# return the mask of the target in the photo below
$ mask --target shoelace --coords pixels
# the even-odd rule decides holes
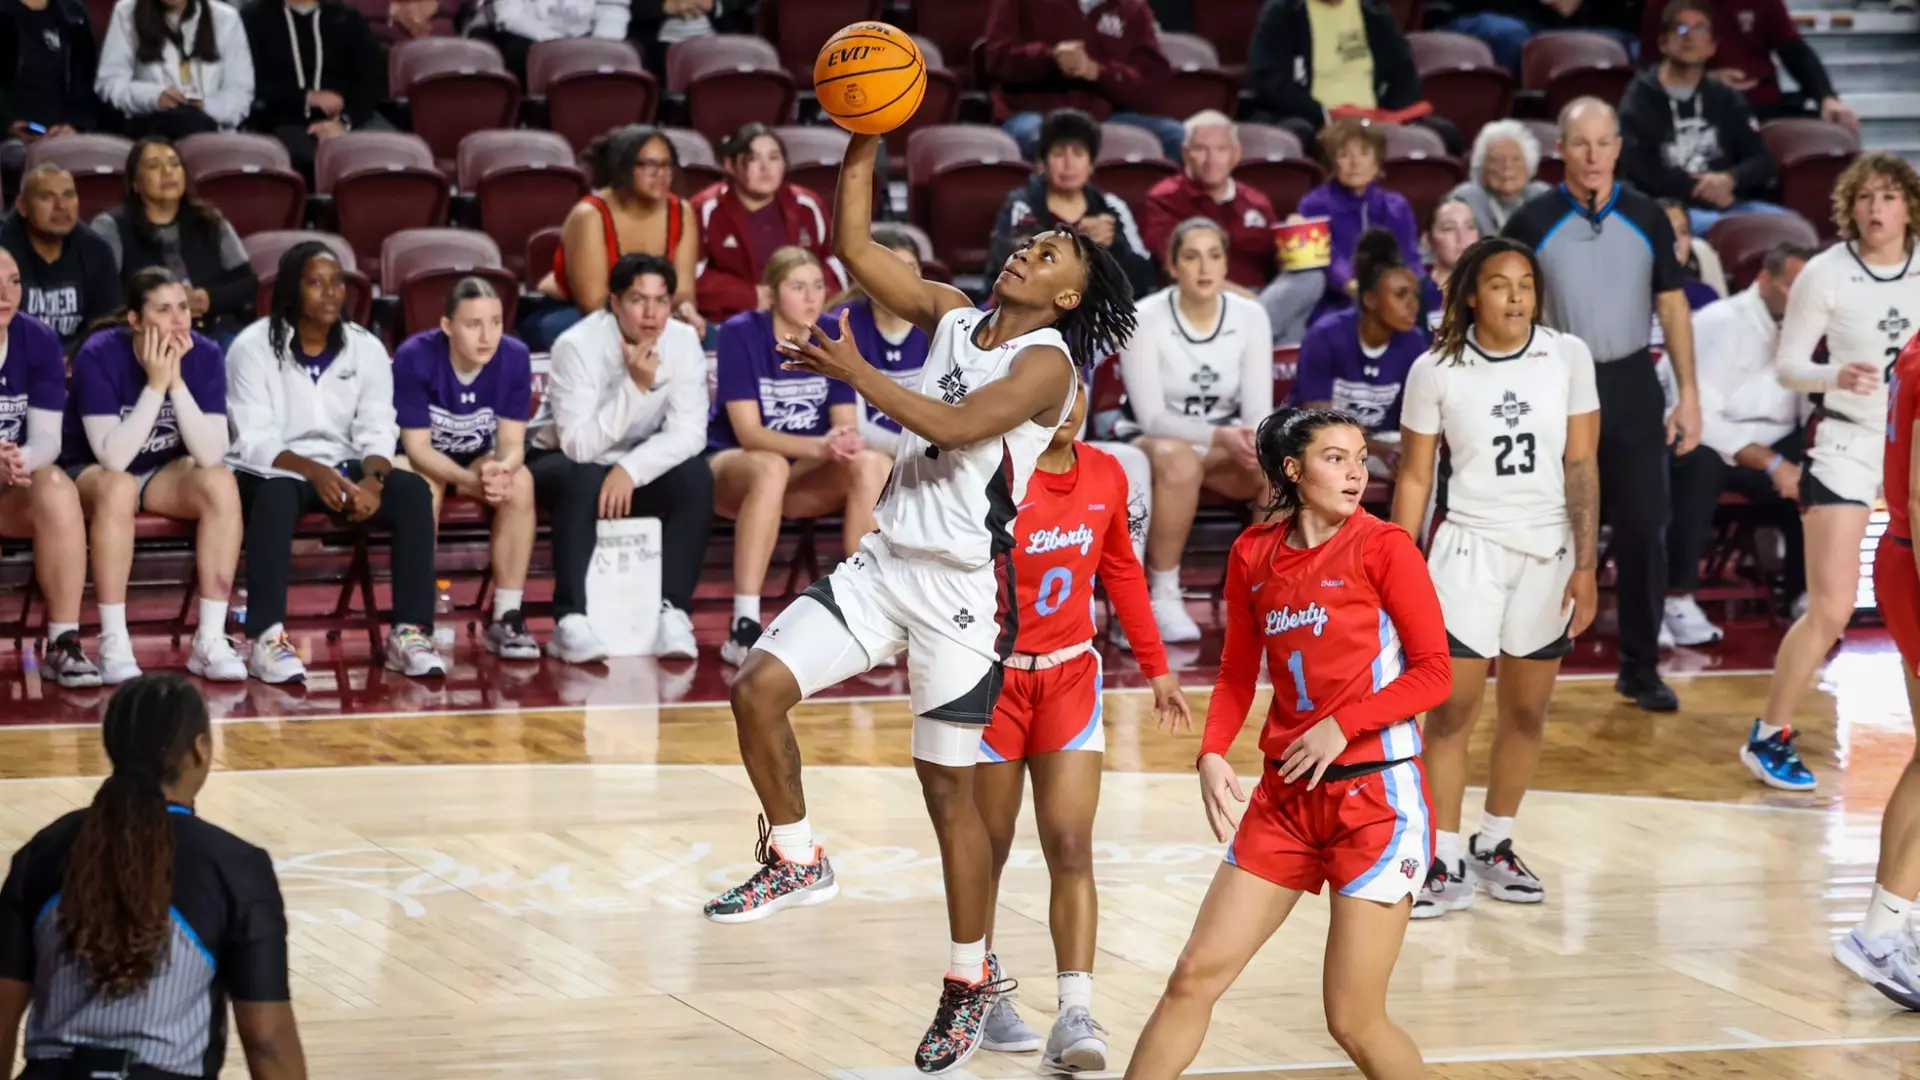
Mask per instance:
[[[1070,1019],[1070,1025],[1076,1030],[1076,1034],[1082,1036],[1097,1033],[1104,1036],[1110,1034],[1106,1028],[1097,1021],[1093,1020],[1090,1015],[1080,1014]]]
[[[941,999],[936,1012],[934,1029],[944,1034],[953,1032],[962,1010],[974,1005],[978,998],[987,995],[1002,997],[1012,992],[1019,985],[1015,979],[1004,977],[997,980],[989,979],[973,984],[964,984],[953,978],[949,978],[944,981]],[[985,1013],[980,1019],[984,1022]]]
[[[297,652],[287,635],[283,633],[268,641],[268,647],[273,659],[278,660],[297,659]]]
[[[1776,744],[1780,758],[1785,762],[1796,764],[1800,763],[1796,748],[1792,744],[1797,735],[1796,731],[1790,727],[1785,727],[1768,741]]]
[[[1534,877],[1512,850],[1510,841],[1502,841],[1492,854],[1492,862],[1506,864],[1511,870],[1529,877]]]
[[[506,631],[510,638],[524,637],[528,635],[526,620],[520,610],[516,609],[500,617],[497,621]]]
[[[75,634],[70,632],[62,636],[52,643],[52,649],[61,655],[65,662],[77,664],[88,664],[79,637]]]
[[[431,640],[425,632],[416,627],[408,626],[396,631],[397,640],[404,651],[417,652],[429,651],[433,648]]]

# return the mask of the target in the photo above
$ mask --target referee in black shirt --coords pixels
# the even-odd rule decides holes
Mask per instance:
[[[27,1018],[24,1080],[172,1080],[219,1077],[227,1043],[227,1001],[254,1080],[305,1080],[307,1073],[289,996],[287,923],[272,863],[266,852],[195,816],[192,802],[207,780],[213,756],[206,706],[192,684],[172,673],[134,679],[114,692],[104,718],[104,744],[113,767],[88,809],[66,814],[16,852],[0,896],[0,1069],[13,1062],[22,1015]]]
[[[1528,201],[1509,219],[1503,234],[1534,247],[1545,278],[1546,322],[1585,341],[1594,355],[1602,421],[1598,458],[1603,515],[1612,528],[1610,551],[1616,563],[1620,662],[1616,689],[1643,710],[1673,711],[1678,698],[1657,674],[1658,635],[1666,582],[1665,539],[1671,452],[1688,453],[1698,444],[1701,431],[1690,318],[1670,224],[1655,200],[1615,180],[1621,145],[1617,113],[1605,101],[1588,97],[1572,101],[1560,114],[1559,145],[1565,164],[1565,183]],[[1665,401],[1650,354],[1651,328],[1657,316],[1679,388],[1679,402],[1670,419],[1663,420]]]

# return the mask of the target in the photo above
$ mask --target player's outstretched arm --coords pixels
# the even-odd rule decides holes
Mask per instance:
[[[966,294],[951,286],[925,280],[890,251],[873,241],[871,231],[874,172],[880,137],[855,134],[849,142],[838,179],[834,213],[834,253],[876,303],[932,335],[943,315],[952,309],[974,306]]]

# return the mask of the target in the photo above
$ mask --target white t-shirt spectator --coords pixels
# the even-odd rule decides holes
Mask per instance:
[[[133,13],[139,0],[119,0],[114,8],[101,49],[94,87],[103,101],[129,116],[146,116],[158,111],[161,94],[171,88],[199,101],[202,111],[225,129],[237,128],[246,120],[253,106],[255,83],[250,48],[238,10],[221,0],[192,0],[185,18],[177,21],[170,14],[167,21],[177,34],[168,34],[156,61],[139,61]],[[200,19],[212,17],[218,61],[204,61],[183,55],[182,43],[190,53],[197,38]]]

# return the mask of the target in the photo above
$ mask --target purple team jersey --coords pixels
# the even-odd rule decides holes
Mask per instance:
[[[513,336],[503,336],[492,359],[468,382],[462,382],[453,368],[448,335],[434,328],[409,337],[394,354],[394,403],[399,427],[405,430],[430,429],[431,447],[463,466],[493,449],[499,420],[527,422],[531,412],[531,366],[529,348]]]
[[[96,458],[84,429],[84,417],[122,418],[130,412],[148,384],[147,374],[135,355],[133,333],[117,329],[96,333],[80,348],[73,361],[72,393],[66,413],[62,463],[81,465],[95,463]],[[181,363],[184,384],[203,414],[224,416],[226,409],[226,379],[223,357],[217,345],[196,333]],[[144,475],[187,453],[170,394],[163,400],[149,435],[126,469],[130,474]]]
[[[0,362],[0,441],[23,447],[28,437],[28,409],[62,411],[67,403],[66,367],[59,339],[55,331],[43,321],[24,313],[15,313],[4,332],[6,347],[4,362]]]
[[[1363,352],[1359,336],[1359,311],[1351,309],[1321,318],[1310,328],[1300,348],[1297,373],[1287,404],[1296,405],[1312,401],[1331,401],[1331,408],[1353,415],[1368,433],[1398,432],[1403,384],[1414,361],[1428,348],[1427,336],[1418,330],[1393,334],[1382,354],[1371,358]]]
[[[775,350],[771,313],[755,311],[742,313],[724,321],[719,330],[717,350],[717,391],[709,426],[709,448],[718,450],[739,446],[726,406],[731,401],[757,401],[761,420],[765,429],[798,436],[823,436],[831,429],[830,406],[853,403],[855,396],[848,384],[806,371],[781,369],[782,360]]]
[[[927,334],[917,327],[911,327],[905,339],[898,345],[891,344],[880,332],[875,322],[870,298],[855,300],[832,312],[823,320],[829,328],[837,327],[841,309],[850,312],[850,330],[861,355],[873,366],[907,389],[917,391],[930,344]],[[875,425],[900,432],[900,424],[863,402],[866,418]]]

